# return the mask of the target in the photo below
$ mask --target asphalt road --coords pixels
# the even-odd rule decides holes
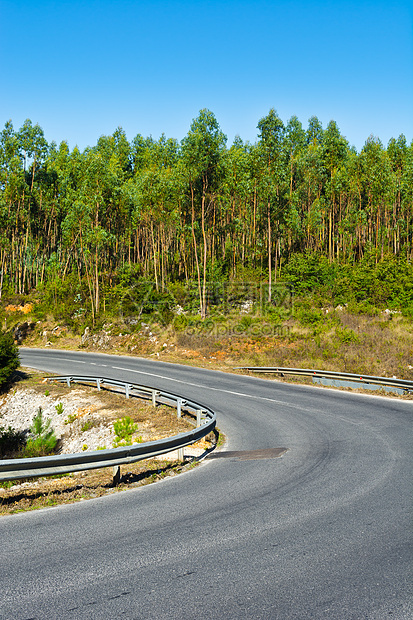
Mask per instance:
[[[333,619],[413,619],[412,596],[412,402],[281,383],[141,359],[74,352],[21,349],[22,364],[47,371],[111,377],[169,390],[208,405],[217,412],[219,426],[228,436],[227,450],[238,452],[229,457],[210,458],[190,472],[141,488],[75,504],[1,518],[0,619],[58,618],[153,618],[189,620],[197,618]],[[264,451],[259,458],[249,458],[248,451],[288,448],[280,459]]]

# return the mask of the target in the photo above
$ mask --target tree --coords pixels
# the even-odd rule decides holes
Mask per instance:
[[[312,116],[308,121],[307,140],[309,144],[315,144],[322,145],[323,141],[323,131],[322,124],[316,116]]]
[[[336,178],[339,172],[341,166],[343,166],[348,150],[348,143],[340,133],[339,129],[335,121],[330,121],[324,133],[322,147],[324,165],[329,174],[329,181],[326,188],[326,192],[330,201],[328,212],[329,213],[328,238],[328,251],[330,263],[333,259],[333,245],[336,199],[337,190],[336,185]]]
[[[213,113],[204,108],[192,122],[188,135],[182,140],[182,154],[190,192],[191,208],[191,222],[198,281],[201,317],[205,319],[207,306],[206,296],[207,254],[208,250],[206,230],[206,218],[215,201],[222,170],[221,161],[226,142],[226,137],[220,129],[219,125]],[[196,231],[196,224],[200,219],[202,239],[202,275],[198,254],[198,243]]]
[[[291,250],[291,245],[293,233],[299,231],[300,225],[298,210],[297,208],[299,199],[296,190],[299,180],[299,162],[300,156],[305,150],[307,145],[306,134],[301,123],[295,115],[289,121],[286,127],[284,141],[285,156],[287,164],[289,163],[289,176],[288,209],[287,217],[288,241],[288,250]]]
[[[284,174],[282,155],[282,149],[284,134],[284,125],[276,111],[272,108],[266,117],[261,118],[258,123],[260,147],[264,166],[262,181],[263,196],[266,203],[267,215],[268,266],[268,301],[271,302],[272,275],[272,225],[273,213],[275,212],[275,221],[276,231],[278,233],[280,213],[280,197]],[[279,254],[279,239],[277,239],[278,243],[275,247],[275,279],[277,272],[277,250]]]

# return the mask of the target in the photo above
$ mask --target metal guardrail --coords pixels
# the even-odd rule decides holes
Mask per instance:
[[[258,373],[277,373],[281,376],[288,375],[296,375],[312,377],[325,378],[336,380],[351,381],[357,383],[361,383],[387,387],[393,387],[398,388],[407,393],[413,392],[413,381],[403,380],[399,379],[347,373],[341,373],[332,371],[279,367],[237,367],[241,370],[246,370]]]
[[[194,443],[214,430],[216,423],[216,414],[210,409],[190,400],[174,394],[153,388],[130,383],[99,377],[61,376],[57,377],[48,377],[49,381],[65,382],[70,387],[71,383],[96,384],[98,390],[107,387],[123,388],[126,398],[135,397],[151,400],[153,405],[160,404],[172,405],[176,406],[178,418],[185,412],[190,413],[196,420],[196,426],[193,430],[160,440],[111,449],[44,457],[0,460],[0,481],[12,480],[69,473],[112,466],[118,470],[114,472],[114,480],[119,474],[119,466],[150,458],[183,448]]]

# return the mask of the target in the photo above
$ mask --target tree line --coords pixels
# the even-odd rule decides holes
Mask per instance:
[[[310,118],[306,130],[295,115],[285,124],[273,108],[258,123],[258,140],[253,144],[236,137],[230,147],[212,111],[203,109],[193,121],[183,141],[161,136],[158,140],[138,134],[130,143],[120,127],[111,136],[101,136],[94,147],[70,150],[67,143],[48,143],[40,126],[27,120],[17,132],[9,120],[0,135],[0,289],[22,295],[47,282],[61,282],[70,277],[85,289],[93,317],[100,315],[106,292],[124,272],[153,281],[157,289],[175,281],[196,281],[202,317],[206,311],[206,281],[222,278],[234,279],[253,274],[272,283],[278,280],[294,254],[318,254],[335,263],[352,264],[361,260],[366,252],[373,253],[377,262],[391,255],[410,261],[413,257],[413,141],[409,146],[403,134],[384,147],[379,138],[369,137],[359,154],[342,135],[334,120],[324,129],[317,117]]]

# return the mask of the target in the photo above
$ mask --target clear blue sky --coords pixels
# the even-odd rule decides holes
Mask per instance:
[[[284,2],[256,0],[200,1],[152,0],[148,1],[0,0],[0,129],[10,118],[17,130],[27,118],[43,127],[47,141],[68,140],[70,148],[94,145],[101,134],[112,134],[121,125],[130,141],[136,134],[183,138],[200,109],[207,108],[213,111],[230,144],[236,134],[252,142],[256,141],[258,120],[274,107],[285,123],[295,114],[306,128],[309,116],[317,115],[325,127],[332,118],[351,144],[360,150],[370,134],[378,136],[386,146],[389,139],[404,133],[409,143],[413,138],[413,1],[388,1]]]

